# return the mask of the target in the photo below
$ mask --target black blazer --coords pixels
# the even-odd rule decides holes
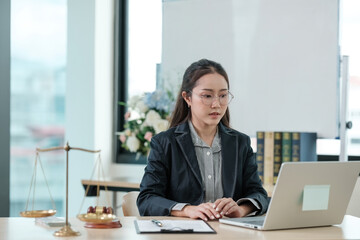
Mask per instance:
[[[192,205],[197,205],[203,202],[204,193],[201,175],[188,123],[186,122],[154,136],[151,140],[151,149],[143,178],[140,185],[140,193],[137,199],[137,204],[139,211],[142,216],[159,216],[170,215],[172,207],[178,203],[188,203]],[[268,205],[267,194],[263,188],[257,170],[257,166],[253,152],[250,143],[250,138],[246,135],[226,127],[221,122],[219,125],[219,133],[221,138],[222,170],[222,181],[224,197],[231,197],[236,201],[242,198],[253,198],[260,204],[261,208],[260,214],[264,213],[267,209]]]

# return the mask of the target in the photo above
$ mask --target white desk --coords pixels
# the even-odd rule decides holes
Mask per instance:
[[[236,227],[219,223],[218,221],[209,222],[212,227],[216,230],[217,234],[137,234],[134,227],[134,221],[137,217],[125,217],[119,218],[123,228],[111,229],[88,229],[84,227],[84,223],[75,218],[69,219],[73,229],[81,233],[80,237],[64,238],[54,237],[52,233],[60,228],[48,228],[34,224],[34,219],[22,218],[0,218],[0,238],[9,240],[16,239],[36,240],[47,239],[113,239],[120,240],[145,239],[150,240],[154,239],[165,240],[171,239],[172,240],[184,239],[211,240],[221,239],[226,240],[237,239],[260,239],[264,240],[281,239],[360,239],[360,218],[349,216],[345,216],[344,222],[340,225],[336,226],[312,228],[296,229],[276,231],[261,231]],[[140,219],[152,219],[149,217],[140,217]],[[158,219],[164,219],[164,217],[158,217]]]

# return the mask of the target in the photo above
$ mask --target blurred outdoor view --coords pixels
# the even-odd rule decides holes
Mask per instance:
[[[66,61],[67,17],[67,0],[11,0],[11,130],[10,197],[10,216],[19,216],[19,212],[24,211],[29,192],[35,159],[35,149],[52,147],[64,145],[65,101]],[[56,204],[57,216],[63,216],[63,202],[65,198],[65,155],[64,150],[40,154],[42,164],[49,186],[51,194]],[[32,191],[35,195],[35,202],[34,209],[52,209],[51,199],[40,166],[38,166],[36,177],[37,182]],[[29,204],[28,211],[32,208],[32,200]]]

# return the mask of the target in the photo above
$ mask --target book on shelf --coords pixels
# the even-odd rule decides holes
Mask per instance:
[[[264,185],[272,185],[273,183],[274,154],[274,132],[270,132],[268,130],[264,135],[264,181]]]
[[[317,161],[316,144],[317,137],[317,133],[315,132],[292,132],[292,160],[293,162],[297,162],[302,161],[300,162],[309,161]]]
[[[283,162],[312,161],[317,161],[316,147],[317,133],[315,132],[292,132],[288,131],[284,132],[266,131],[259,131],[256,133],[257,141],[256,161],[258,166],[258,172],[261,180],[264,186],[275,185],[277,180],[280,169]]]
[[[257,139],[257,143],[256,160],[258,168],[258,174],[263,184],[264,182],[264,132],[257,131],[259,132],[256,133]]]
[[[290,162],[292,157],[292,151],[291,153],[292,143],[292,133],[290,132],[282,132],[282,162]]]
[[[282,162],[282,133],[280,132],[274,132],[274,156],[273,175],[273,184],[276,184],[277,179],[280,169]]]

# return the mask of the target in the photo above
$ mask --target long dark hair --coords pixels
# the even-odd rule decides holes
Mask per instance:
[[[191,112],[182,96],[182,92],[185,91],[189,97],[192,90],[196,85],[197,81],[203,76],[210,73],[217,73],[223,76],[225,79],[229,89],[229,81],[227,73],[224,69],[220,64],[210,60],[202,59],[198,61],[191,64],[186,70],[184,74],[182,84],[177,97],[175,108],[171,116],[170,124],[170,128],[178,125],[185,122],[189,119],[191,119]],[[225,126],[230,127],[230,117],[229,110],[228,107],[221,121]]]

